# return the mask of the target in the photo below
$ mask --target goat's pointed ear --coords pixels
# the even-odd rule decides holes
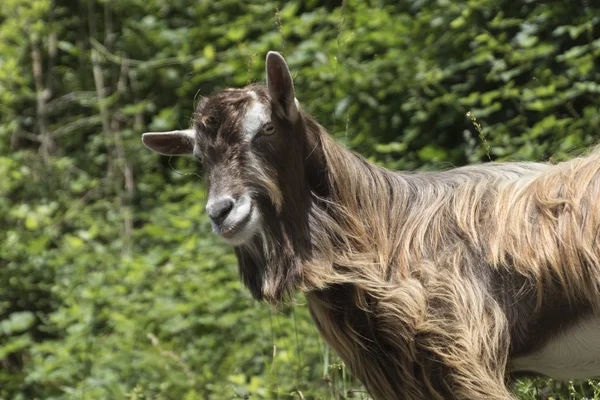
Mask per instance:
[[[177,156],[182,155],[188,155],[193,154],[195,133],[193,129],[186,130],[181,130],[166,132],[149,132],[142,135],[142,143],[151,150],[163,155]]]
[[[266,63],[267,85],[274,109],[279,116],[292,122],[296,121],[299,115],[299,110],[297,100],[296,101],[292,78],[288,67],[283,57],[277,52],[269,51],[266,57]]]

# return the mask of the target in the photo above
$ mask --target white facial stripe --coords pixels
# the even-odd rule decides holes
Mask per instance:
[[[258,96],[253,92],[249,92],[253,99],[252,103],[248,107],[243,119],[242,124],[242,128],[244,137],[251,141],[254,136],[260,129],[268,120],[268,112],[267,107],[258,100]]]

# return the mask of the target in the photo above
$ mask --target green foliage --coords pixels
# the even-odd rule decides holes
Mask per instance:
[[[232,251],[213,236],[205,214],[200,165],[189,159],[160,158],[144,149],[139,139],[142,131],[186,127],[198,98],[221,89],[263,80],[264,56],[269,49],[283,51],[293,71],[299,100],[340,142],[393,169],[435,169],[481,161],[565,158],[597,142],[600,131],[600,69],[600,7],[591,1],[548,2],[496,0],[340,1],[275,2],[228,0],[212,1],[172,0],[5,0],[0,5],[0,221],[4,235],[0,243],[0,399],[154,399],[293,398],[336,399],[366,396],[314,331],[301,295],[296,306],[273,310],[252,300],[239,282]],[[600,398],[598,384],[521,380],[516,387],[522,398]]]

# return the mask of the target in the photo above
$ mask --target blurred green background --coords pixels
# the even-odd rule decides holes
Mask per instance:
[[[187,128],[198,98],[224,88],[264,80],[264,58],[268,50],[282,51],[293,71],[298,99],[341,143],[388,167],[398,169],[437,169],[490,160],[559,160],[579,153],[600,139],[600,3],[594,0],[552,1],[516,0],[263,1],[257,0],[1,0],[0,9],[0,399],[326,399],[367,398],[365,394],[315,332],[301,294],[295,307],[270,308],[253,300],[239,282],[233,252],[209,231],[200,163],[190,159],[160,157],[144,148],[139,137],[144,130]],[[600,397],[597,384],[523,380],[516,385],[522,399],[578,399]]]

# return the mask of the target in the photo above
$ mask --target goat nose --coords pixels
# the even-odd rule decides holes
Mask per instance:
[[[234,200],[230,197],[222,197],[208,203],[206,207],[207,212],[212,221],[216,224],[222,223],[226,218],[234,206]]]

